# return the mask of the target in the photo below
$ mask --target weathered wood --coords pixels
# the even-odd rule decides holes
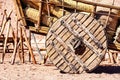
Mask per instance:
[[[27,1],[29,0],[23,0],[21,1],[25,4],[27,4],[32,7],[38,10],[39,10],[39,3],[32,0]],[[40,2],[40,1],[39,0],[39,2]]]
[[[50,12],[50,13],[59,18],[63,16],[63,9],[59,7],[52,5],[49,6]],[[43,11],[46,11],[47,13],[47,9],[45,3],[43,6]],[[66,15],[70,13],[69,11],[65,10],[64,11],[64,15]]]
[[[3,51],[2,56],[1,60],[2,58],[1,62],[5,61],[4,60],[4,58],[6,51],[5,53],[6,49],[7,43],[10,30],[11,22],[10,18],[7,23],[8,23],[8,26],[6,32],[7,30],[4,43]]]
[[[21,62],[22,63],[23,63],[22,56],[20,52],[20,48],[17,49],[18,56]]]
[[[108,46],[109,49],[112,49],[120,51],[120,43],[116,41],[113,43],[109,43]]]
[[[42,3],[39,3],[39,14],[37,23],[36,28],[39,28],[40,26],[41,19],[42,13]],[[43,0],[39,0],[41,1]]]
[[[23,64],[25,60],[24,59],[24,50],[23,43],[23,39],[22,28],[20,26],[20,48],[22,56],[21,56]]]
[[[11,12],[7,15],[6,10],[4,10],[4,14],[6,18],[5,20],[3,19],[4,20],[2,24],[3,24],[1,29],[0,36],[2,34],[4,30],[8,20],[10,17],[13,11],[9,11]]]
[[[15,40],[14,45],[14,49],[13,53],[11,57],[11,64],[14,64],[15,60],[18,47],[17,48],[18,42],[18,29],[19,25],[18,27],[19,24],[17,20],[16,27],[15,35],[15,39],[14,42]],[[18,20],[18,17],[17,18]]]
[[[18,22],[19,22],[24,26],[26,26],[26,22],[24,18],[24,14],[22,8],[22,6],[20,0],[13,0],[14,4],[14,7],[17,13],[16,17],[17,16],[17,26],[16,24],[17,27],[15,32],[15,36],[14,49],[11,59],[11,64],[14,64],[15,59],[16,55],[18,48],[17,50],[18,46],[17,48],[18,42],[18,31],[19,23]]]
[[[62,17],[63,12],[62,8],[52,5],[49,4],[49,3],[48,1],[49,7],[50,13],[59,18]],[[28,4],[32,7],[38,10],[39,8],[39,3],[37,3],[33,1],[29,1],[23,0],[24,3]],[[45,3],[43,3],[42,7],[43,5],[43,12],[47,12],[48,11],[47,8],[47,4]],[[64,13],[65,15],[71,13],[66,10],[64,10]]]
[[[13,0],[14,4],[14,7],[17,13],[18,19],[22,19],[20,21],[22,25],[26,26],[27,25],[26,22],[23,11],[22,6],[20,0]]]
[[[79,2],[77,4],[77,8],[76,5],[76,1],[70,0],[64,0],[64,7],[66,7],[72,9],[76,9],[82,11],[93,12],[94,8],[94,6],[93,6]],[[62,0],[49,0],[49,1],[50,4],[54,4],[60,6],[62,6]]]
[[[2,12],[1,15],[2,13],[2,17],[1,21],[2,19],[0,26],[1,27],[2,27],[4,20],[4,18],[6,14],[5,15],[6,11],[5,9],[3,14]]]
[[[39,17],[39,11],[33,8],[26,8],[25,10],[25,14],[28,20],[30,20],[32,22],[37,23],[37,21]],[[51,25],[49,24],[54,22],[58,19],[55,17],[49,17],[48,15],[44,14],[42,14],[41,19],[41,23],[47,26]],[[50,20],[49,21],[49,19],[50,19]]]
[[[120,7],[118,6],[111,5],[107,4],[103,4],[91,1],[83,0],[73,0],[76,1],[81,2],[86,4],[90,4],[91,5],[104,7],[114,9],[120,10]]]
[[[3,18],[4,21],[2,23],[2,27],[0,35],[2,35],[2,34],[4,30],[7,25],[8,22],[7,32],[5,33],[7,33],[5,38],[5,40],[3,36],[3,40],[4,40],[6,41],[1,41],[4,43],[2,56],[1,61],[3,63],[6,49],[8,38],[10,30],[11,22],[11,18],[10,17],[12,13],[12,11],[10,11],[10,12],[7,16],[6,10],[4,10],[4,14]],[[5,17],[7,19],[4,20]]]
[[[40,26],[42,27],[39,29],[34,28],[36,27],[30,26],[29,25],[29,30],[36,33],[45,34],[46,35],[48,33],[49,29],[49,27]]]
[[[16,54],[17,50],[18,47],[17,48],[17,44],[19,47],[20,42],[21,43],[20,41],[19,45],[17,41],[18,41],[17,37],[18,39],[18,26],[21,27],[22,27],[22,32],[24,36],[25,40],[27,44],[27,46],[30,52],[30,54],[34,64],[36,64],[36,61],[32,51],[32,49],[28,40],[27,37],[25,29],[26,23],[25,18],[23,12],[22,6],[21,5],[20,0],[13,0],[15,9],[17,13],[17,26],[16,31],[15,35],[16,33],[15,38],[15,46],[13,54],[11,58],[11,64],[14,64]],[[22,26],[18,25],[18,21],[20,25],[21,23],[21,25]]]
[[[102,59],[105,53],[106,53],[107,47],[106,49],[107,45],[106,44],[107,42],[105,34],[104,29],[98,22],[89,15],[87,15],[80,13],[75,13],[71,14],[64,16],[56,21],[52,26],[49,32],[48,33],[46,44],[48,55],[51,61],[53,61],[53,65],[54,64],[61,70],[65,72],[73,73],[72,72],[74,71],[70,70],[69,69],[69,65],[65,63],[64,59],[60,58],[59,56],[60,56],[52,46],[50,44],[52,40],[56,46],[62,53],[67,60],[72,63],[77,70],[81,73],[84,71],[83,65],[80,64],[81,60],[87,67],[89,72],[90,71],[92,70],[97,66],[98,66]],[[81,40],[81,44],[78,45],[80,46],[75,49],[71,44],[70,44],[73,39],[76,40],[75,38],[77,35],[80,40],[80,37],[83,37],[84,39],[85,40],[91,44],[92,46],[91,48],[87,47],[89,46],[84,44],[87,42]],[[91,33],[96,39],[98,39],[103,46],[103,49],[99,48],[96,44],[85,31],[80,28],[81,25],[84,25]],[[81,24],[80,26],[76,25],[72,18],[76,18]],[[71,26],[65,26],[64,24],[68,24]],[[71,52],[73,52],[76,56],[72,55]],[[103,56],[99,57],[97,56],[100,55],[102,54]],[[75,58],[77,55],[78,59],[75,59]],[[98,52],[98,54],[97,55],[96,49]],[[62,20],[64,20],[64,21],[62,24]],[[68,46],[69,48],[66,47]],[[77,61],[79,60],[80,62]],[[54,33],[55,31],[55,35]],[[92,50],[96,50],[94,51]],[[94,45],[94,48],[93,47]]]
[[[29,39],[28,39],[31,47],[31,31],[29,29]],[[29,51],[29,62],[31,62],[31,56]]]
[[[25,27],[23,26],[22,25],[22,30],[26,43],[28,48],[30,52],[31,57],[34,64],[36,64],[36,61],[31,47],[28,39],[27,39]]]

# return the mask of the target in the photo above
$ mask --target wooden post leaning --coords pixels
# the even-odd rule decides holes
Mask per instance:
[[[8,16],[7,17],[6,11],[5,9],[4,16],[6,16],[5,22],[2,24],[2,27],[0,35],[2,35],[2,34],[7,23],[8,23],[7,32],[5,33],[7,33],[5,38],[3,50],[1,61],[1,63],[3,63],[6,49],[7,42],[9,34],[9,32],[11,24],[11,20],[10,16],[12,12],[13,11],[10,12]],[[4,20],[4,19],[3,18],[3,20]]]
[[[21,24],[23,25],[21,25],[23,34],[25,38],[25,40],[27,44],[27,46],[30,52],[30,54],[34,64],[36,64],[36,61],[32,51],[32,49],[28,40],[26,34],[25,30],[26,22],[24,18],[24,14],[22,8],[20,1],[21,0],[13,0],[16,12],[17,12],[17,18],[20,23]],[[11,64],[14,64],[15,54],[16,53],[14,53],[12,58],[11,59]],[[15,48],[17,48],[16,46]],[[13,51],[15,52],[17,51]],[[16,45],[17,45],[17,44],[16,43]]]

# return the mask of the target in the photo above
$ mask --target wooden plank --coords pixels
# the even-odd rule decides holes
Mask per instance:
[[[64,63],[62,65],[57,68],[59,68],[63,70],[65,70],[65,69],[67,65]]]
[[[64,60],[61,59],[56,65],[58,67],[62,66],[64,63],[66,67],[67,65]],[[60,55],[59,57],[61,57]]]
[[[100,65],[101,60],[98,59],[98,57],[92,61],[88,66],[88,67],[91,71],[95,69],[97,66],[98,68],[99,63]]]
[[[55,57],[53,61],[53,63],[56,65],[60,63],[58,62],[62,61],[62,59],[59,55]]]
[[[72,73],[73,72],[72,69],[68,66],[66,66],[64,70],[65,72],[69,72]],[[71,70],[72,72],[70,72]]]
[[[42,27],[39,29],[35,28],[37,27],[29,26],[29,30],[33,32],[42,34],[46,35],[48,33],[49,29],[49,27],[40,26]]]
[[[53,30],[55,30],[56,32],[60,30],[56,30],[59,29],[61,25],[61,22],[59,22],[59,20],[57,20],[53,25],[52,27]],[[52,35],[50,34],[47,35],[47,40],[46,41],[50,38],[51,38]],[[69,16],[71,16],[71,14],[67,15],[63,19],[65,19],[66,20]],[[57,24],[58,27],[56,27],[56,25],[54,25],[54,24]],[[59,27],[59,28],[58,27]],[[62,29],[61,29],[62,30]]]
[[[87,22],[86,20],[83,24],[87,23],[86,24],[86,27],[90,29],[89,27],[91,26],[90,24],[92,20],[93,23],[93,19],[89,18],[88,17]],[[82,33],[86,40],[87,39],[90,37],[87,35],[86,36],[83,30],[81,34],[80,32],[81,35]],[[83,54],[81,57],[83,57],[85,55]],[[85,53],[86,55],[87,50]],[[87,52],[90,53],[92,52]],[[90,27],[92,28],[94,27]],[[77,30],[79,30],[78,28]],[[85,59],[86,59],[86,58],[85,57]]]
[[[84,22],[85,19],[83,18],[88,18],[86,16],[82,14],[82,15],[81,17],[81,13],[80,16],[78,15],[75,17],[78,18]],[[70,35],[64,38],[67,38],[63,40],[66,42],[69,42],[67,41],[71,39],[68,38],[71,38],[72,34],[68,34]],[[75,26],[75,24],[71,24],[71,23],[70,21],[70,25],[73,26]],[[77,28],[78,30],[78,26],[76,26]],[[69,32],[65,33],[66,34]],[[62,37],[63,38],[65,35]],[[69,19],[71,20],[71,18]],[[67,21],[66,20],[66,22],[67,22]],[[75,27],[73,27],[73,28],[74,28]]]
[[[72,54],[68,53],[68,49],[65,45],[69,46],[71,44],[69,44],[74,37],[69,31],[69,30],[66,29],[68,28],[62,28],[61,31],[58,29],[56,30],[54,34],[54,32],[55,31],[51,32],[51,35],[50,35],[49,34],[49,38],[53,36],[51,36],[53,34],[53,35],[57,35],[52,39],[53,42],[57,40],[57,42],[55,42],[58,48],[64,53],[64,58],[65,56],[67,60],[75,66],[75,68],[77,68],[80,73],[83,72],[83,68],[81,66],[80,62],[79,63],[79,65],[77,61],[80,61],[88,63],[94,61],[94,59],[97,59],[91,56],[95,55],[97,57],[97,55],[93,53],[93,51],[86,47],[85,52],[84,50],[83,54],[78,54],[78,55],[74,53],[74,50],[73,53],[80,59],[75,59],[75,61],[73,57],[75,57]],[[103,28],[103,27],[98,25],[97,22],[98,21],[96,21],[91,17],[89,16],[91,15],[86,15],[84,16],[80,14],[79,15],[73,16],[71,17],[76,17],[76,18],[78,17],[82,18],[80,20],[78,19],[80,22],[81,20],[84,25],[85,23],[85,27],[90,30],[91,34],[92,32],[94,36],[101,41],[101,40],[105,41],[104,42],[104,44],[107,42],[104,40],[106,38],[104,37],[104,39],[102,39],[103,35],[102,37],[101,35],[102,35],[105,33],[101,31]],[[74,20],[71,20],[72,18],[71,19],[67,18],[68,19],[64,22],[68,22],[67,25],[69,22],[70,28],[76,29],[75,30],[80,33],[83,37],[84,35],[84,38],[94,46],[95,46],[97,51],[98,47],[96,45],[88,35],[89,34],[87,34],[75,25],[76,24],[72,21]],[[68,66],[64,66],[61,64],[60,66],[62,66],[62,68],[63,70],[63,66],[64,67],[65,70],[67,67]],[[100,31],[100,36],[99,38],[98,34]],[[51,48],[51,50],[49,49],[50,52],[52,50],[52,47],[48,47]],[[61,42],[62,39],[64,43],[65,41],[65,44]],[[54,30],[54,29],[52,26],[51,30]],[[105,50],[102,50],[104,51],[100,51],[103,52],[105,53]],[[89,57],[91,59],[90,61],[89,62]],[[57,28],[55,27],[59,28],[56,26],[53,27]],[[85,33],[83,35],[82,31],[83,32]],[[57,39],[60,38],[60,41]],[[53,50],[52,53],[55,54],[56,52],[53,53]],[[72,70],[69,71],[72,72]],[[98,29],[99,29],[101,30],[97,30]],[[58,30],[58,34],[57,31],[57,30]],[[62,60],[64,61],[63,58]],[[61,69],[61,67],[60,67],[59,68]],[[59,26],[61,26],[60,24]],[[97,31],[97,33],[95,32]],[[105,46],[107,45],[105,45],[103,45]],[[62,18],[61,19],[62,21]],[[57,37],[58,36],[60,37]],[[92,57],[92,58],[92,60],[91,58]]]
[[[62,27],[58,28],[58,29],[55,27],[58,30],[55,32],[60,33],[60,31],[62,31],[63,29],[61,29]],[[69,15],[65,17],[71,16]],[[74,15],[71,15],[74,16]],[[54,30],[54,27],[53,27]],[[67,19],[67,18],[66,19]],[[64,28],[64,27],[63,28]],[[55,38],[54,38],[55,39]],[[58,47],[59,47],[59,46]]]
[[[90,57],[88,57],[90,58],[86,60],[85,64],[88,65],[97,58],[96,54],[94,54]]]
[[[89,52],[86,53],[85,51],[85,54],[82,55],[81,58],[83,58],[83,56],[86,57],[86,59],[89,57],[88,55],[91,55],[92,54],[91,51],[88,48]],[[90,30],[93,35],[94,33],[91,30],[93,29],[97,29],[97,27],[98,25],[96,25],[92,27],[90,25],[89,26],[87,26]],[[92,40],[90,38],[84,38],[87,39],[91,44]],[[88,35],[84,35],[84,37]],[[90,29],[89,26],[92,28]],[[92,44],[95,45],[95,43]],[[88,56],[87,58],[86,56]],[[88,53],[88,54],[87,53]],[[86,54],[87,54],[87,55]],[[86,56],[85,55],[86,55]]]

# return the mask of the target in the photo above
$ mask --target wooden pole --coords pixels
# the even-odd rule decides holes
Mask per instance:
[[[9,34],[9,32],[11,24],[11,20],[10,16],[12,12],[13,11],[10,12],[8,16],[7,17],[6,9],[4,12],[4,16],[6,16],[5,22],[2,27],[0,35],[2,34],[7,23],[8,23],[7,32],[5,33],[7,33],[5,38],[3,50],[1,61],[2,64],[4,60],[4,58],[5,52],[8,38]]]
[[[28,40],[26,34],[25,30],[26,22],[24,18],[25,18],[23,12],[22,7],[20,1],[21,0],[13,0],[16,12],[17,12],[17,18],[20,23],[21,24],[23,25],[21,25],[23,34],[26,42],[27,44],[27,46],[30,52],[30,54],[32,58],[34,64],[36,64],[36,61],[32,51],[32,49]],[[17,44],[17,37],[15,37],[15,46],[12,58],[11,63],[12,65],[14,63],[15,55],[16,57]]]
[[[39,13],[38,20],[36,28],[40,28],[41,17],[42,13],[42,2],[40,2],[39,5]],[[39,0],[41,1],[43,0]]]
[[[7,15],[6,11],[5,9],[4,13],[6,17],[5,21],[4,21],[1,29],[0,36],[2,34],[8,21],[12,13],[12,11],[10,12],[8,16]]]
[[[1,27],[2,27],[4,20],[4,19],[6,15],[6,13],[5,15],[6,11],[5,9],[4,12],[2,15],[3,15],[2,20],[0,26]]]
[[[26,26],[27,25],[26,22],[23,11],[22,6],[20,0],[13,0],[14,4],[14,7],[17,13],[17,15],[18,19],[22,19],[19,21],[23,24],[22,25]]]
[[[2,56],[2,61],[1,62],[5,61],[4,60],[4,55],[5,57],[7,43],[10,30],[11,20],[8,20],[8,26],[6,32],[7,30],[6,34],[4,44]]]
[[[14,64],[15,59],[17,50],[18,38],[18,20],[17,22],[16,29],[15,36],[14,49],[11,59],[11,64]]]
[[[22,61],[24,64],[25,59],[24,61],[24,52],[23,41],[22,28],[20,26],[20,48],[22,56]]]
[[[29,28],[29,41],[31,47],[31,32]],[[30,51],[29,52],[29,62],[31,62],[31,58]],[[36,30],[37,30],[37,29],[36,28]]]
[[[26,27],[22,26],[22,30],[26,43],[28,48],[30,52],[30,54],[34,64],[36,64],[36,61],[34,56],[33,53],[32,49],[28,40],[26,34],[25,28]]]
[[[20,48],[18,46],[17,51],[18,55],[21,62],[23,62],[22,59],[22,57],[20,53]]]

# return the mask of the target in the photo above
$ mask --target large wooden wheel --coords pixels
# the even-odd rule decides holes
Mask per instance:
[[[103,58],[105,53],[106,53],[107,47],[107,43],[106,36],[104,30],[104,29],[94,18],[89,15],[88,15],[81,13],[74,13],[64,16],[56,21],[52,26],[47,36],[46,43],[47,52],[51,61],[52,61],[54,65],[62,71],[68,73],[81,73],[85,71],[88,72],[92,71],[92,70],[98,66]]]

